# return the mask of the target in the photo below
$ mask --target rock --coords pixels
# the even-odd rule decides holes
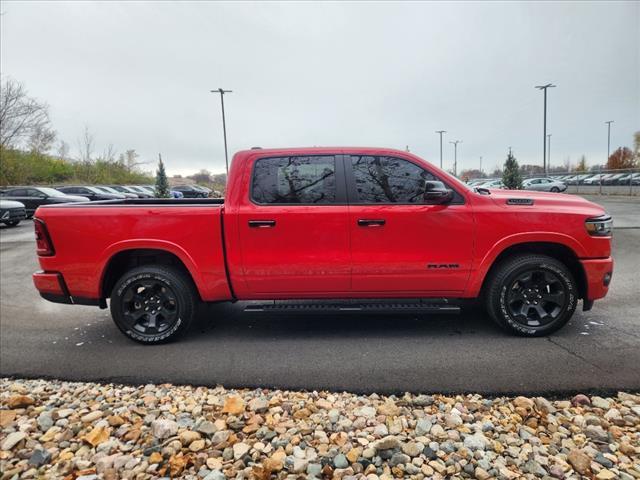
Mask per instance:
[[[590,474],[591,470],[590,466],[591,460],[587,454],[580,450],[571,450],[567,458],[568,463],[571,465],[576,472],[582,475],[586,475]]]
[[[377,437],[384,437],[388,435],[388,430],[385,424],[379,424],[374,428],[373,434]]]
[[[604,410],[608,410],[610,407],[610,403],[612,403],[608,400],[598,396],[595,396],[591,398],[591,403],[592,407],[599,408]]]
[[[188,446],[193,442],[202,438],[199,432],[188,430],[179,433],[179,439],[183,446]]]
[[[554,413],[558,410],[552,405],[550,401],[543,397],[536,397],[534,400],[535,405],[538,410],[545,413],[549,414],[550,413]]]
[[[266,398],[261,396],[250,400],[248,406],[249,410],[261,413],[265,412],[268,408],[268,401]]]
[[[434,437],[438,438],[442,438],[446,436],[446,432],[444,430],[439,424],[434,424],[436,425],[433,425],[430,431],[430,434]]]
[[[421,436],[425,435],[429,433],[432,427],[432,423],[429,420],[422,418],[417,421],[415,431],[416,436]]]
[[[617,478],[616,474],[606,469],[603,469],[596,475],[596,479],[601,480],[609,480]]]
[[[243,456],[249,451],[251,447],[245,443],[241,442],[240,442],[233,445],[233,458],[237,460],[239,459]]]
[[[26,438],[26,434],[23,432],[13,432],[7,435],[5,439],[0,446],[0,449],[4,451],[8,451],[12,449],[21,441]]]
[[[163,455],[158,452],[153,452],[149,457],[148,461],[151,464],[159,463],[163,461]]]
[[[388,400],[382,404],[377,407],[377,412],[382,415],[391,416],[396,416],[400,414],[400,409],[392,400]]]
[[[528,460],[521,468],[524,472],[532,474],[541,477],[547,475],[547,471],[535,460]]]
[[[434,399],[432,396],[428,395],[421,394],[411,400],[411,403],[416,406],[423,406],[421,407],[433,405],[432,404],[434,403]]]
[[[444,420],[445,420],[445,424],[449,429],[453,429],[463,424],[463,422],[460,416],[458,415],[452,415],[448,414],[450,415],[445,415]]]
[[[354,410],[354,415],[358,417],[372,418],[375,417],[376,413],[376,409],[374,407],[370,406],[363,406],[365,407],[361,407]]]
[[[387,436],[375,442],[374,447],[377,450],[384,450],[400,448],[400,441],[394,436]]]
[[[598,463],[606,468],[613,468],[614,466],[613,462],[607,458],[601,453],[597,453],[594,459],[594,461]]]
[[[233,415],[238,415],[244,412],[244,402],[241,397],[237,396],[228,396],[225,401],[222,411],[222,413],[227,413]]]
[[[99,410],[97,410],[89,413],[81,417],[81,421],[84,423],[89,423],[94,421],[102,417],[103,416],[103,412]]]
[[[591,403],[590,399],[585,395],[581,394],[576,394],[571,400],[572,405],[575,406],[579,406],[590,405]]]
[[[549,472],[552,477],[560,479],[564,479],[565,477],[564,470],[558,465],[554,465],[550,468]]]
[[[415,457],[419,456],[423,449],[423,445],[419,445],[415,442],[410,442],[402,445],[402,452],[407,455],[411,457]]]
[[[486,480],[490,478],[491,476],[488,472],[481,468],[480,467],[476,467],[474,473],[475,477],[479,480]]]
[[[211,436],[218,431],[218,430],[214,423],[210,421],[203,421],[198,424],[196,428],[196,431],[204,435],[209,437]]]
[[[411,459],[408,455],[401,453],[398,452],[393,454],[389,462],[390,466],[392,467],[409,463]]]
[[[42,467],[41,466],[49,463],[51,459],[51,454],[46,450],[40,448],[36,448],[33,452],[28,461],[28,465],[33,466],[36,468]]]
[[[193,441],[189,446],[189,450],[193,452],[198,452],[204,449],[205,447],[205,440],[203,439]]]
[[[12,409],[25,408],[34,404],[35,403],[34,399],[29,396],[25,395],[12,395],[6,402],[7,408]]]
[[[515,407],[523,408],[529,410],[533,408],[534,404],[534,402],[530,399],[526,397],[521,396],[517,396],[512,402]]]
[[[178,425],[175,421],[166,419],[160,419],[152,422],[151,427],[153,436],[159,439],[165,439],[176,435],[178,431]]]
[[[333,464],[335,468],[346,468],[350,465],[345,455],[341,454],[337,454],[333,459]]]
[[[466,436],[463,443],[464,447],[472,451],[481,450],[485,450],[489,442],[485,436],[481,433],[477,433],[475,434]]]
[[[38,417],[37,419],[37,423],[41,431],[45,432],[51,428],[53,426],[54,422],[51,416],[51,413],[47,411],[43,411]]]
[[[213,470],[206,475],[203,480],[225,480],[228,478],[219,470]]]

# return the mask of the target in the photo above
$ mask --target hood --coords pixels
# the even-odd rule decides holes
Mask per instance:
[[[496,190],[492,189],[490,197],[496,204],[505,208],[528,208],[539,210],[558,212],[582,213],[589,216],[598,216],[607,213],[605,209],[601,206],[576,195],[524,190],[506,190],[502,189]]]
[[[25,208],[25,205],[21,203],[16,201],[6,200],[0,199],[0,208],[3,209],[21,208]]]

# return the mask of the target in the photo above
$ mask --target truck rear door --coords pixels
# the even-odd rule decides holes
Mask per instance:
[[[255,159],[248,168],[248,186],[237,211],[238,229],[243,271],[242,283],[233,282],[237,295],[246,298],[273,298],[279,296],[313,297],[318,294],[340,294],[349,292],[351,264],[349,238],[348,211],[341,155],[322,154],[306,156],[283,156]]]

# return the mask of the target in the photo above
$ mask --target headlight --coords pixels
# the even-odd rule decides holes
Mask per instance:
[[[585,226],[588,233],[593,236],[610,236],[612,231],[613,225],[613,221],[611,216],[607,214],[596,217],[590,218],[585,221]]]

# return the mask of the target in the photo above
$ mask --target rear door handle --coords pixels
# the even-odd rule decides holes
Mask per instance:
[[[274,220],[249,220],[248,223],[249,227],[254,228],[272,228],[276,225],[276,221]]]
[[[385,225],[386,221],[383,219],[358,219],[358,225],[362,227],[380,227]]]

